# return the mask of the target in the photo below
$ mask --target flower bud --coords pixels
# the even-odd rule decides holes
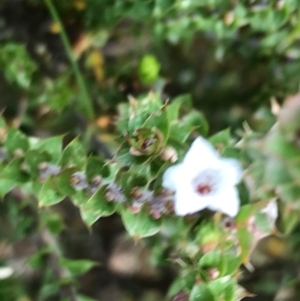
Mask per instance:
[[[70,181],[70,183],[74,189],[78,191],[87,188],[89,186],[87,182],[85,174],[81,172],[76,172],[71,176]]]
[[[131,145],[130,152],[133,156],[141,156],[145,155],[146,156],[157,154],[161,152],[163,144],[163,137],[160,131],[155,129],[145,128],[141,128],[137,130],[136,130],[130,138],[129,136],[127,140],[130,145]]]
[[[173,147],[169,146],[167,146],[161,154],[160,157],[165,161],[170,161],[172,163],[176,162],[178,160],[178,156],[176,151]]]
[[[53,164],[51,164],[47,162],[41,162],[40,164],[39,162],[38,168],[39,172],[40,180],[43,181],[50,176],[54,176],[58,174],[61,170],[61,167]]]

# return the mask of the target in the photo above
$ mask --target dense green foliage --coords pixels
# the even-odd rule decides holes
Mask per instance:
[[[80,283],[81,276],[103,264],[99,259],[67,255],[64,235],[88,230],[97,234],[99,224],[111,215],[122,221],[125,231],[136,241],[145,240],[152,253],[152,263],[158,266],[176,266],[176,272],[172,271],[173,284],[165,283],[161,300],[229,301],[242,300],[252,293],[262,298],[252,300],[299,300],[299,237],[300,191],[300,97],[298,93],[300,78],[299,21],[300,9],[297,0],[266,1],[188,0],[109,0],[1,0],[0,5],[0,87],[2,116],[0,120],[0,166],[1,226],[0,237],[6,247],[35,236],[34,250],[26,259],[42,280],[34,288],[18,272],[2,279],[0,266],[0,300],[92,300],[83,295],[98,298]],[[205,210],[191,216],[183,217],[174,215],[172,195],[162,187],[162,176],[173,163],[182,161],[192,142],[199,135],[207,138],[223,158],[236,158],[245,171],[238,188],[241,208],[237,216],[231,219],[221,214]],[[80,226],[68,223],[66,202],[80,212]],[[0,249],[1,267],[13,266],[14,255],[8,255]],[[264,208],[272,201],[280,212],[273,222]],[[130,296],[134,300],[150,300],[143,296]]]

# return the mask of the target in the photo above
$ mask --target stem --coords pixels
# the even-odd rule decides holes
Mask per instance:
[[[88,118],[91,119],[94,117],[94,114],[90,98],[87,91],[86,86],[78,65],[66,33],[57,11],[54,5],[51,0],[44,0],[45,3],[48,8],[51,15],[54,21],[59,25],[60,31],[60,35],[68,57],[72,66],[80,91],[82,99],[82,102],[83,108]]]
[[[49,255],[49,264],[51,267],[53,271],[55,276],[58,281],[71,277],[70,272],[59,264],[59,259],[62,255],[62,253],[59,246],[56,241],[56,240],[52,235],[48,229],[42,229],[41,233],[41,237],[45,245],[50,247],[51,251]],[[71,284],[65,284],[64,286],[60,286],[60,292],[61,298],[67,298],[71,301],[79,301],[75,287],[70,283]]]

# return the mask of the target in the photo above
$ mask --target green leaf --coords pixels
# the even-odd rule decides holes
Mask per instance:
[[[88,159],[85,171],[87,178],[89,181],[93,179],[95,176],[99,176],[100,175],[105,178],[109,177],[110,173],[110,171],[109,167],[105,161],[105,160],[99,157],[93,156],[92,156],[88,158]]]
[[[171,285],[171,286],[168,291],[167,296],[171,298],[171,300],[174,300],[174,296],[178,294],[181,291],[185,291],[189,289],[190,288],[192,288],[195,281],[195,277],[194,274],[191,280],[189,276],[193,273],[186,275],[181,275],[175,279]],[[188,282],[193,282],[189,285],[187,285],[184,280],[188,279],[187,278],[191,281]]]
[[[124,195],[130,196],[130,193],[133,188],[138,187],[144,187],[147,183],[147,181],[146,174],[137,174],[129,171],[127,172],[123,172],[117,177],[119,178],[117,182],[117,183],[119,187],[122,187],[122,191],[126,194]]]
[[[262,207],[262,206],[261,202],[256,202],[258,203],[244,205],[240,208],[239,212],[235,219],[237,223],[238,222],[244,222],[248,220],[258,209]]]
[[[7,42],[9,43],[4,43],[1,48],[0,53],[0,66],[1,70],[4,70],[4,73],[7,80],[12,83],[17,83],[21,88],[26,89],[30,87],[32,75],[36,69],[36,66],[29,55],[24,44],[23,45],[15,43],[11,43]]]
[[[279,203],[279,207],[280,217],[278,222],[277,223],[278,228],[280,232],[284,233],[286,235],[290,234],[299,222],[299,216],[298,211],[294,210],[290,210],[289,205],[287,205],[284,203]]]
[[[55,176],[54,176],[52,180],[52,184],[56,191],[60,192],[63,195],[67,196],[71,196],[75,195],[77,191],[72,187],[71,182],[71,176],[79,169],[75,168],[69,168],[62,171]]]
[[[94,223],[101,217],[109,216],[113,214],[116,210],[114,202],[110,202],[106,200],[105,193],[105,189],[107,189],[103,186],[85,203],[81,205],[81,215],[83,219],[88,226],[90,226]]]
[[[62,195],[55,191],[51,184],[52,180],[51,178],[47,178],[45,182],[44,182],[39,194],[39,205],[42,206],[50,206],[58,203],[62,201],[62,200],[66,197]]]
[[[229,129],[225,129],[225,130],[219,132],[210,137],[209,140],[213,146],[217,148],[222,150],[226,148],[225,147],[229,146],[230,142],[230,133]]]
[[[247,187],[244,182],[240,182],[236,187],[237,187],[239,193],[240,203],[241,206],[248,204],[249,204],[250,200],[250,195]]]
[[[155,220],[147,213],[143,211],[140,212],[136,214],[131,212],[131,211],[125,209],[125,210],[121,212],[121,214],[122,220],[127,231],[132,237],[139,238],[147,237],[152,236],[159,232],[161,224],[161,220]]]
[[[217,279],[209,283],[208,286],[211,292],[213,292],[214,295],[216,299],[217,300],[222,299],[219,297],[223,296],[226,297],[222,300],[229,301],[234,301],[232,300],[234,289],[234,285],[233,278],[232,280],[229,276],[225,276]]]
[[[60,163],[61,166],[73,167],[74,166],[82,168],[85,166],[86,160],[86,154],[81,142],[76,138],[70,142],[63,151],[62,157]]]
[[[243,263],[248,262],[252,244],[253,242],[253,237],[252,233],[249,232],[246,226],[242,226],[237,229],[237,235],[239,242],[241,254],[240,256]]]
[[[116,155],[116,160],[120,163],[124,165],[129,165],[140,164],[144,163],[149,160],[149,157],[147,156],[134,156],[130,154],[130,149],[128,146],[124,145],[123,145]]]
[[[160,110],[155,112],[150,115],[145,122],[144,121],[143,127],[147,127],[152,129],[156,129],[160,131],[164,137],[165,142],[168,138],[169,134],[169,123],[166,111],[163,109]]]
[[[183,124],[198,131],[201,135],[206,136],[208,132],[209,128],[208,122],[207,121],[202,113],[197,111],[193,111],[183,117]]]
[[[205,254],[201,257],[199,261],[199,265],[203,268],[209,268],[216,267],[220,266],[221,262],[220,250],[215,249]]]
[[[47,139],[40,140],[38,144],[39,151],[40,150],[41,150],[45,151],[51,155],[51,163],[55,163],[54,164],[58,163],[62,154],[62,144],[63,136],[54,136],[56,137],[51,137]]]
[[[172,140],[177,142],[180,143],[184,143],[188,138],[194,129],[195,128],[190,127],[189,125],[181,124],[177,122],[170,125],[170,133],[169,135]]]
[[[62,218],[58,213],[52,212],[46,212],[45,214],[41,214],[41,216],[43,223],[51,233],[55,234],[59,234],[64,228],[64,226]]]
[[[196,280],[198,276],[198,272],[196,271],[188,271],[182,275],[181,279],[182,287],[190,291],[194,286]]]
[[[278,156],[287,160],[294,160],[292,159],[298,160],[299,158],[299,149],[294,145],[288,141],[286,139],[284,135],[278,131],[274,130],[270,132],[270,133],[266,139],[265,149],[267,153]]]
[[[85,224],[90,227],[97,221],[100,217],[98,213],[90,210],[85,209],[81,207],[80,210],[81,217]]]
[[[133,117],[132,117],[128,120],[128,124],[126,127],[122,132],[124,133],[128,132],[131,135],[138,129],[143,127],[143,125],[149,116],[152,112],[144,111],[139,111],[135,113],[133,113]]]
[[[278,186],[277,189],[278,192],[283,201],[287,203],[296,203],[296,201],[299,205],[300,201],[300,185],[297,183],[289,183],[291,184],[286,184]]]
[[[26,152],[25,157],[25,161],[26,165],[28,168],[29,172],[34,179],[38,178],[39,174],[39,169],[38,167],[40,163],[50,161],[51,157],[48,153],[36,150],[30,150]]]
[[[201,245],[209,244],[213,243],[217,244],[220,240],[222,234],[219,228],[215,226],[215,225],[211,220],[201,224],[197,232],[197,239]]]
[[[242,154],[240,149],[230,146],[229,146],[225,148],[222,153],[222,157],[227,158],[234,158],[241,161],[242,158],[243,160]]]
[[[175,97],[172,101],[172,105],[176,105],[178,104],[184,109],[189,111],[193,106],[192,98],[190,94],[185,94]]]
[[[0,179],[0,197],[2,197],[12,190],[17,184],[15,181],[11,180],[4,179]]]
[[[173,101],[170,105],[169,102],[166,107],[166,108],[168,119],[169,122],[176,121],[179,117],[179,111],[182,104],[179,102],[178,101],[176,102]]]
[[[15,128],[11,128],[8,133],[5,140],[4,145],[10,155],[13,155],[16,150],[22,150],[24,153],[29,147],[29,142],[26,136],[21,132]]]
[[[6,166],[2,172],[1,177],[7,180],[11,180],[16,182],[17,183],[25,183],[29,181],[30,177],[27,173],[25,173],[22,169],[23,158],[17,158],[13,160]]]
[[[171,285],[168,291],[167,297],[168,295],[168,297],[172,297],[174,296],[184,288],[183,284],[182,283],[182,279],[183,278],[179,277],[175,279]]]
[[[227,250],[222,256],[222,268],[220,271],[222,276],[229,275],[237,272],[237,271],[241,264],[241,259],[235,254],[229,253],[229,250]]]
[[[158,75],[159,75],[160,65],[158,61],[155,56],[151,55],[144,55],[141,60],[139,64],[138,70],[139,76],[143,83],[146,84],[150,84],[157,79]]]
[[[75,259],[77,260],[64,258],[59,258],[59,264],[63,267],[67,268],[73,276],[77,276],[85,273],[95,266],[99,265],[99,263],[93,261],[80,259]]]
[[[28,264],[35,269],[40,269],[44,267],[46,263],[46,259],[45,255],[46,255],[51,251],[50,247],[43,247],[42,249],[38,250],[38,252],[31,256],[27,261]]]
[[[265,174],[264,179],[265,177],[265,182],[275,186],[278,185],[288,184],[292,182],[293,180],[291,175],[289,174],[287,166],[280,160],[271,158],[266,162],[265,169]]]
[[[194,285],[194,286],[190,294],[190,296],[189,301],[214,301],[216,300],[214,296],[210,290],[208,286],[202,283],[201,283]]]

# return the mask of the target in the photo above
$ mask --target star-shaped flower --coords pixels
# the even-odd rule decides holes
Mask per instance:
[[[164,174],[163,179],[163,186],[175,192],[175,203],[174,205],[176,214],[181,216],[194,213],[205,208],[215,211],[219,211],[224,213],[233,218],[238,213],[239,207],[239,198],[237,188],[234,186],[240,181],[242,174],[242,170],[240,164],[234,159],[221,158],[217,152],[208,141],[201,137],[197,137],[186,155],[182,163],[168,168]]]

